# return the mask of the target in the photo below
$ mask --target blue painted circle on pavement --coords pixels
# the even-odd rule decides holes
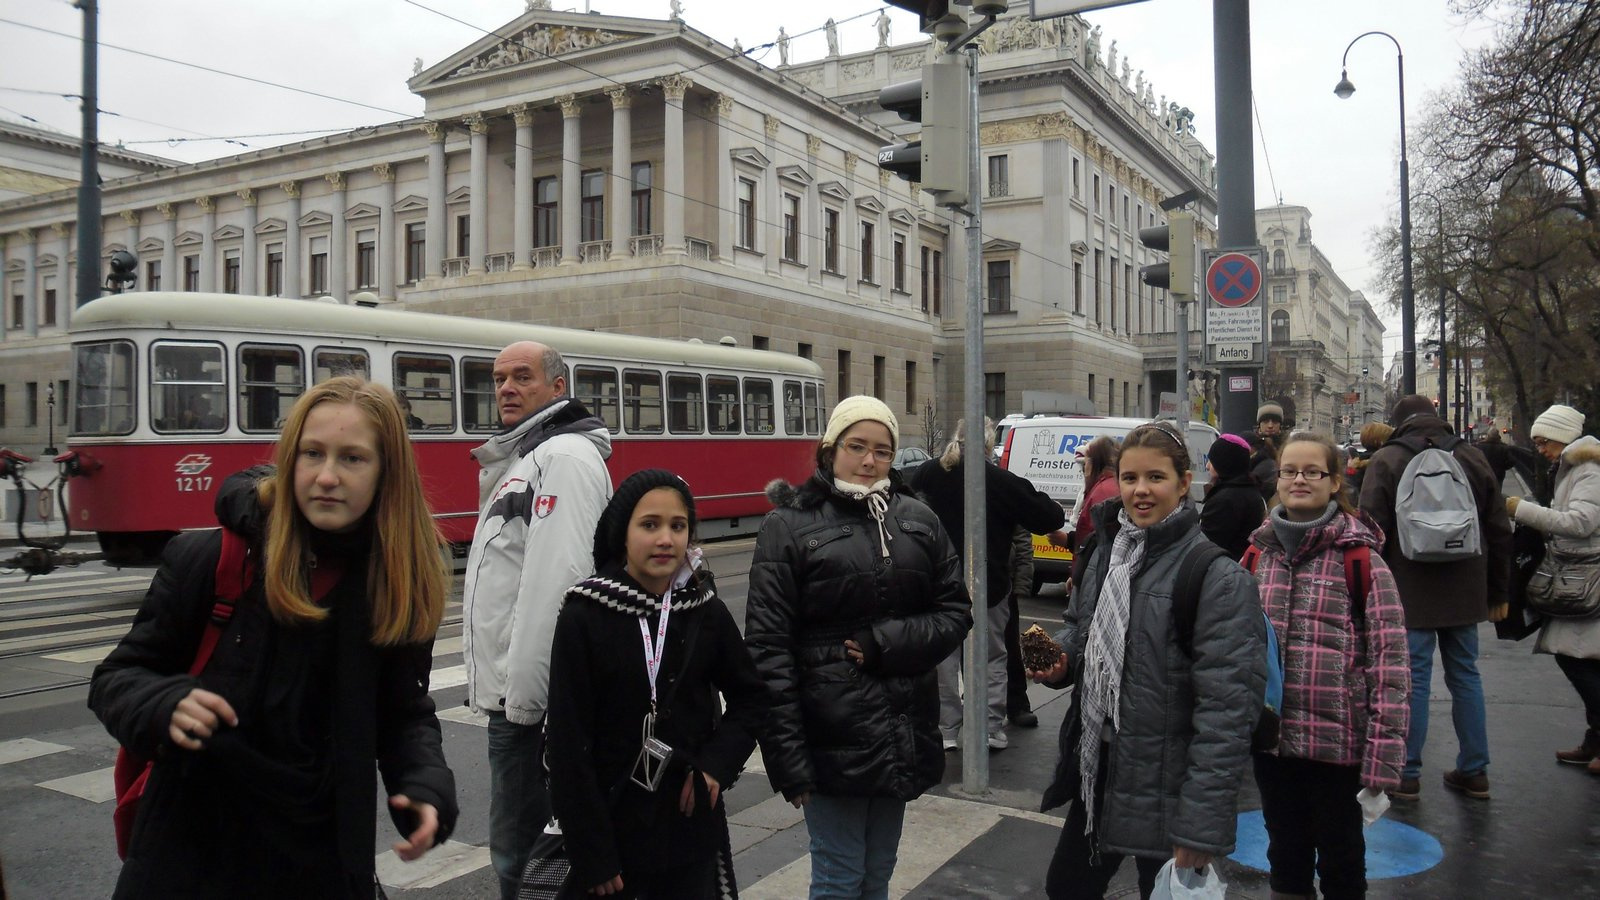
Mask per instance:
[[[1443,856],[1442,847],[1436,839],[1420,829],[1385,818],[1364,830],[1366,846],[1366,877],[1370,880],[1404,877],[1428,870],[1439,863]],[[1236,849],[1229,859],[1242,865],[1261,871],[1269,871],[1267,852],[1268,839],[1261,810],[1239,813]]]

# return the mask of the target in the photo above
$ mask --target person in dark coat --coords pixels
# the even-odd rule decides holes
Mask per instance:
[[[771,695],[771,718],[760,743],[771,786],[805,812],[810,845],[813,896],[884,898],[894,869],[905,805],[941,780],[945,763],[938,730],[936,665],[959,646],[971,625],[971,607],[955,550],[933,510],[889,479],[890,468],[899,427],[889,407],[872,397],[854,396],[836,405],[817,449],[817,473],[797,488],[779,479],[767,487],[776,508],[762,522],[750,570],[745,639]]]
[[[1025,479],[986,461],[984,465],[986,497],[985,537],[987,586],[988,646],[986,677],[962,680],[963,662],[959,646],[939,667],[940,728],[945,749],[957,748],[957,735],[963,724],[962,684],[982,684],[987,706],[986,739],[991,750],[1004,750],[1010,742],[1004,729],[1007,713],[1006,706],[1008,653],[1005,638],[1011,608],[1007,600],[1012,591],[1011,566],[1012,534],[1019,527],[1041,535],[1059,531],[1065,523],[1065,513],[1060,505]],[[936,514],[960,555],[965,545],[964,464],[961,436],[964,432],[965,421],[957,423],[955,434],[940,457],[926,461],[912,474],[911,486]],[[993,444],[992,421],[984,420],[986,443],[981,460],[989,460]]]
[[[404,839],[393,846],[401,859],[416,859],[449,836],[457,819],[454,780],[442,752],[440,728],[427,688],[435,636],[450,583],[397,402],[387,387],[345,376],[321,383],[302,395],[287,417],[273,467],[261,467],[228,477],[217,494],[218,523],[244,537],[261,565],[235,607],[207,667],[196,677],[187,674],[213,608],[222,538],[218,531],[189,532],[172,539],[130,632],[93,673],[88,705],[125,749],[154,761],[113,897],[370,898],[374,896],[375,760],[387,792],[390,814]]]
[[[1275,504],[1277,485],[1277,459],[1284,421],[1283,409],[1277,402],[1267,402],[1258,407],[1257,428],[1250,440],[1252,451],[1249,462],[1250,470],[1262,498],[1269,508]]]
[[[1393,433],[1394,427],[1385,422],[1371,422],[1363,426],[1360,432],[1361,449],[1352,455],[1348,462],[1346,477],[1349,483],[1345,489],[1353,505],[1359,503],[1361,485],[1372,456],[1377,452]]]
[[[767,709],[766,692],[733,618],[717,595],[713,577],[692,542],[696,520],[692,492],[677,474],[655,468],[636,473],[620,484],[600,517],[593,540],[598,573],[568,589],[554,631],[547,741],[553,811],[562,828],[573,871],[561,895],[579,898],[608,889],[628,896],[717,898],[736,895],[723,795],[733,785],[754,747]],[[644,731],[673,749],[653,790],[639,766]],[[650,634],[650,654],[641,647],[641,632]],[[719,694],[727,708],[719,717]]]
[[[1206,489],[1200,519],[1202,533],[1236,560],[1242,557],[1252,533],[1266,518],[1267,509],[1249,469],[1250,450],[1248,442],[1240,436],[1228,434],[1219,437],[1211,446],[1206,464],[1211,477]]]
[[[1508,610],[1510,570],[1513,554],[1512,531],[1499,484],[1480,450],[1463,441],[1450,451],[1468,479],[1479,513],[1482,553],[1476,558],[1443,562],[1418,562],[1405,557],[1396,538],[1396,503],[1400,478],[1422,444],[1437,444],[1454,437],[1449,425],[1436,414],[1432,399],[1412,394],[1397,402],[1390,419],[1396,430],[1367,466],[1359,502],[1360,510],[1370,515],[1384,536],[1383,557],[1393,572],[1404,605],[1411,670],[1411,708],[1406,763],[1399,788],[1390,795],[1406,801],[1419,798],[1422,754],[1427,734],[1433,655],[1438,648],[1452,700],[1452,718],[1459,744],[1455,768],[1443,774],[1444,786],[1479,800],[1489,798],[1489,753],[1484,695],[1476,664],[1478,653],[1478,623],[1503,619]]]

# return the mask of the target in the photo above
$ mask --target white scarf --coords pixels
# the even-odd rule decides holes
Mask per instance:
[[[834,481],[835,490],[843,495],[866,503],[869,514],[877,524],[880,538],[881,553],[884,558],[889,558],[888,542],[894,540],[885,524],[885,517],[888,506],[890,482],[887,478],[879,480],[869,487],[840,479],[836,477]]]

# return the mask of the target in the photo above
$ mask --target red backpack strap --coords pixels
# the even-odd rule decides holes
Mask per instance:
[[[189,675],[197,675],[204,669],[233,613],[236,602],[254,578],[254,560],[250,559],[248,541],[239,533],[224,527],[222,531],[222,546],[215,572],[215,602],[192,664],[189,670]]]
[[[1347,547],[1344,552],[1344,566],[1347,589],[1351,604],[1351,618],[1359,625],[1364,621],[1367,591],[1370,580],[1371,562],[1371,551],[1369,545],[1361,544]]]
[[[1251,544],[1246,549],[1240,560],[1241,566],[1249,572],[1254,574],[1258,562],[1261,555],[1261,550],[1257,545]]]

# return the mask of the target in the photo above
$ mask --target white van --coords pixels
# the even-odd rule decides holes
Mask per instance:
[[[1108,435],[1119,443],[1134,428],[1151,420],[1141,418],[1074,415],[1029,418],[1011,422],[1006,434],[999,461],[1002,468],[1027,479],[1036,487],[1060,503],[1067,513],[1066,532],[1071,533],[1076,517],[1075,504],[1083,488],[1083,470],[1074,453],[1099,436]],[[1033,537],[1035,570],[1034,594],[1044,583],[1061,583],[1070,575],[1072,555],[1067,548],[1055,545],[1042,535]],[[1190,421],[1188,425],[1187,443],[1195,476],[1189,493],[1198,501],[1209,478],[1205,465],[1210,447],[1218,436],[1218,431],[1205,423]]]

